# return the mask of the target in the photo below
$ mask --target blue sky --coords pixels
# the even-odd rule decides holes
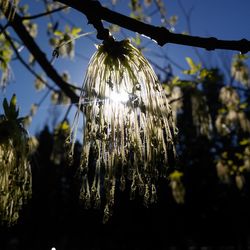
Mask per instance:
[[[192,30],[192,35],[203,36],[213,36],[222,39],[240,39],[245,38],[250,40],[250,31],[249,27],[250,19],[250,0],[206,0],[182,0],[183,6],[187,12],[193,7],[190,23]],[[36,92],[34,85],[34,77],[30,75],[18,61],[13,61],[11,64],[14,78],[5,91],[0,93],[0,103],[6,95],[8,99],[13,93],[17,94],[21,112],[23,116],[28,114],[31,104],[39,101],[46,91]],[[159,65],[163,67],[166,65],[166,60],[160,59],[152,55],[152,51],[159,54],[166,53],[173,60],[183,67],[187,67],[185,57],[191,57],[198,62],[198,59],[193,48],[177,45],[167,45],[162,48],[153,43],[148,44],[148,40],[144,38],[143,43],[148,45],[144,56],[149,57]],[[72,60],[60,58],[55,62],[55,66],[59,72],[68,71],[71,75],[72,82],[79,86],[81,86],[87,65],[87,61],[77,56]],[[29,130],[31,134],[35,134],[47,123],[53,123],[52,115],[53,111],[48,97],[38,111],[34,118]],[[187,30],[187,23],[182,11],[177,1],[170,0],[165,2],[168,16],[177,15],[179,19],[175,29],[176,34]],[[36,20],[39,26],[39,33],[36,39],[41,49],[46,53],[48,58],[51,58],[52,49],[48,45],[46,34],[47,23],[49,19],[45,17],[41,19]],[[204,49],[197,49],[208,64],[215,66],[219,64],[219,57],[227,58],[229,65],[231,56],[237,52],[225,51],[206,52]],[[89,38],[81,38],[76,41],[76,52],[89,59],[95,49],[94,43]],[[67,17],[73,22],[82,28],[84,32],[91,31],[95,31],[91,25],[87,25],[87,21],[85,17],[75,11],[72,11]],[[26,3],[30,4],[30,12],[33,14],[40,13],[43,9],[42,1],[21,0],[21,3]],[[129,1],[119,0],[115,10],[124,14],[128,14],[129,10],[127,6]],[[63,116],[67,107],[57,106],[56,116],[59,122]],[[161,25],[159,15],[153,15],[152,20],[153,25]],[[25,47],[20,54],[25,58],[29,54]],[[35,70],[40,74],[41,70],[37,64]],[[176,69],[175,73],[181,76],[181,72]],[[128,36],[132,34],[130,32],[124,31]],[[59,19],[57,13],[54,18]],[[72,117],[74,109],[69,116]]]

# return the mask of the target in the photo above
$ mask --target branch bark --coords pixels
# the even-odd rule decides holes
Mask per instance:
[[[50,11],[45,12],[31,16],[26,16],[22,17],[22,20],[30,20],[35,19],[49,15],[50,15],[54,13],[59,12],[68,8],[68,6],[62,6],[64,7],[60,7],[56,9],[54,9]]]
[[[239,51],[244,54],[250,51],[250,41],[245,39],[239,40],[220,40],[216,38],[212,37],[207,38],[203,37],[185,35],[172,33],[167,29],[163,27],[159,27],[147,24],[113,11],[103,6],[97,1],[62,0],[53,0],[62,3],[82,13],[87,17],[93,14],[100,19],[115,24],[119,26],[127,29],[131,31],[137,32],[150,38],[155,41],[161,46],[169,43],[189,46],[203,48],[209,50],[221,49]]]

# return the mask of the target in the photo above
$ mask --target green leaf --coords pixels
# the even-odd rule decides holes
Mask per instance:
[[[62,36],[63,34],[64,33],[58,30],[56,30],[55,32],[54,30],[54,35],[58,36]]]
[[[71,33],[73,36],[77,36],[81,31],[81,28],[77,27],[73,27]]]
[[[17,98],[16,100],[16,96],[14,93],[10,101],[10,104],[8,104],[8,102],[6,98],[4,99],[3,104],[3,108],[5,113],[5,117],[9,120],[16,120],[19,114],[19,109],[16,108]]]
[[[185,58],[190,68],[195,68],[196,66],[192,59],[189,57],[187,57]]]
[[[181,79],[177,76],[175,76],[172,80],[172,84],[175,85],[177,85],[180,80]]]
[[[136,35],[136,37],[134,38],[132,38],[132,42],[137,46],[139,46],[141,44],[141,40],[140,36]]]
[[[191,58],[189,57],[187,57],[185,58],[190,68],[191,69],[187,71],[183,71],[183,73],[192,75],[197,73],[201,68],[201,64],[195,64]]]
[[[182,88],[193,87],[194,87],[195,84],[191,81],[182,80],[178,80],[172,83],[173,86],[178,86]]]
[[[220,108],[219,110],[218,108],[218,113],[221,114],[225,114],[227,111],[228,110],[224,108]]]
[[[9,106],[6,98],[4,98],[3,105],[4,112],[6,117],[8,116],[9,110]]]
[[[244,139],[240,141],[239,144],[243,146],[248,145],[250,143],[250,139]]]
[[[235,155],[239,160],[243,159],[243,154],[239,153],[235,153]]]
[[[15,94],[14,93],[10,101],[10,108],[11,108],[15,109],[16,107],[17,99]]]
[[[177,170],[173,171],[169,176],[169,178],[172,180],[180,180],[181,178],[182,176],[183,178],[183,173]]]
[[[228,153],[227,152],[223,152],[222,154],[222,158],[227,159],[228,157]]]
[[[19,113],[19,111],[16,107],[17,99],[15,94],[14,93],[10,101],[9,110],[9,119],[13,119],[14,120],[18,117]]]
[[[208,77],[209,77],[211,73],[210,72],[210,71],[206,69],[202,69],[199,74],[199,78],[203,80]]]
[[[246,109],[248,107],[248,103],[247,102],[243,102],[245,103],[242,103],[239,105],[240,109]]]

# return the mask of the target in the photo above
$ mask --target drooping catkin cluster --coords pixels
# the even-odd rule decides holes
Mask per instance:
[[[129,186],[131,191],[131,198],[135,197],[136,191],[143,196],[145,205],[155,202],[157,198],[156,183],[159,177],[166,177],[168,167],[175,154],[174,143],[174,137],[176,132],[167,98],[152,68],[140,51],[133,46],[127,39],[121,42],[111,41],[99,46],[97,51],[91,59],[84,82],[76,120],[79,116],[80,108],[84,111],[83,148],[81,159],[80,172],[83,180],[80,193],[80,197],[85,203],[87,207],[92,206],[99,207],[102,199],[105,205],[104,214],[104,222],[106,222],[111,214],[115,198],[115,191],[118,187],[122,190]]]
[[[225,86],[221,88],[219,98],[223,108],[219,111],[216,120],[216,127],[218,132],[223,135],[229,134],[231,130],[236,129],[240,129],[244,132],[249,132],[250,130],[250,122],[246,115],[244,111],[240,106],[240,99],[239,95],[236,90],[232,87],[228,86]]]
[[[209,109],[208,107],[206,98],[202,95],[202,93],[197,90],[191,94],[191,100],[192,114],[193,124],[195,125],[196,129],[197,135],[203,135],[209,138],[211,136],[212,126],[212,122],[211,117],[209,113]]]
[[[19,212],[23,205],[31,195],[32,190],[31,187],[31,171],[28,159],[29,149],[29,143],[27,133],[17,119],[18,111],[15,111],[15,106],[12,102],[9,107],[5,105],[5,115],[0,115],[0,187],[0,223],[11,225],[17,222],[19,216]]]

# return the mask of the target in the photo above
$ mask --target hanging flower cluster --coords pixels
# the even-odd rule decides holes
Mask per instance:
[[[18,109],[16,109],[16,97],[13,96],[9,105],[6,99],[4,100],[3,105],[5,114],[0,116],[0,219],[2,223],[10,225],[16,222],[19,216],[19,211],[30,196],[31,194],[31,175],[30,166],[28,161],[29,145],[27,133],[18,118]]]
[[[219,97],[220,101],[223,106],[223,108],[219,110],[216,120],[216,127],[219,133],[223,135],[229,134],[232,130],[239,128],[243,131],[245,132],[249,132],[250,130],[250,122],[246,116],[245,112],[244,111],[244,105],[241,105],[240,100],[239,94],[237,92],[233,87],[227,86],[225,86],[221,88]]]
[[[216,163],[216,166],[217,174],[220,180],[224,183],[230,183],[234,181],[237,187],[237,188],[241,190],[244,186],[245,182],[245,174],[250,172],[250,139],[249,138],[239,141],[239,145],[243,151],[237,153],[237,149],[230,153],[228,152],[223,152],[219,157]]]
[[[184,174],[181,172],[177,170],[176,170],[169,175],[170,182],[170,186],[172,190],[172,194],[175,201],[179,204],[183,204],[185,201],[185,194],[186,192],[184,184],[182,179]]]
[[[249,68],[246,62],[246,61],[248,58],[248,56],[246,55],[238,54],[234,56],[231,67],[231,73],[232,77],[234,77],[236,81],[240,82],[242,84],[247,87],[250,87],[250,75]]]
[[[210,113],[209,115],[209,110],[206,99],[199,90],[194,90],[191,94],[192,115],[194,125],[195,125],[197,133],[197,135],[204,135],[210,138],[211,134],[212,123]]]
[[[195,85],[191,82],[185,80],[183,81],[176,77],[171,80],[170,85],[164,85],[164,88],[167,92],[169,96],[170,101],[173,113],[174,121],[177,122],[179,113],[180,115],[184,110],[184,104],[188,99],[190,103],[191,115],[193,124],[196,130],[197,136],[205,136],[209,139],[211,137],[212,127],[212,120],[209,111],[208,103],[207,99],[204,95],[201,90],[197,89]]]
[[[104,215],[104,221],[107,221],[112,212],[115,196],[115,191],[118,186],[122,190],[129,186],[131,191],[131,199],[135,196],[137,190],[144,198],[145,206],[156,201],[156,182],[159,177],[166,177],[169,161],[175,156],[174,141],[174,136],[176,132],[167,98],[152,68],[140,51],[133,46],[127,39],[119,42],[111,40],[99,46],[97,51],[90,61],[84,82],[78,110],[75,120],[74,131],[80,112],[80,108],[84,110],[83,147],[81,158],[80,172],[82,176],[82,185],[80,193],[80,197],[85,203],[87,207],[91,206],[100,207],[102,198],[105,204]]]
[[[60,123],[57,126],[54,130],[54,140],[52,152],[50,158],[53,163],[59,165],[68,160],[67,157],[68,155],[64,153],[67,152],[67,148],[64,147],[68,145],[67,144],[65,145],[64,141],[68,138],[70,131],[70,126],[68,121],[66,120],[65,120]]]

